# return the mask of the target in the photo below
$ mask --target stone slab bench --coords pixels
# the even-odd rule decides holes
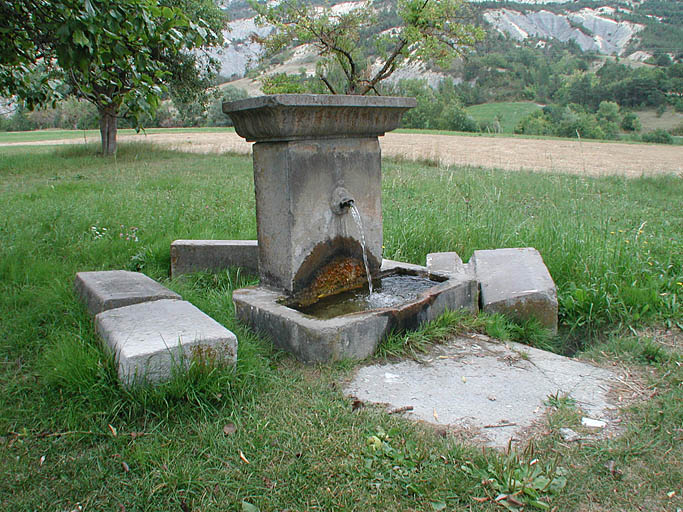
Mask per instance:
[[[223,365],[235,365],[237,353],[237,339],[233,333],[175,293],[142,273],[119,270],[107,271],[79,272],[75,279],[75,290],[95,319],[96,331],[115,355],[119,377],[124,385],[161,382],[172,377],[174,369],[187,368],[191,360],[198,357],[212,364]]]
[[[175,277],[182,274],[200,271],[216,272],[225,270],[230,267],[241,267],[258,274],[258,240],[177,240],[171,243],[171,276]]]
[[[481,250],[475,251],[470,262],[474,267],[476,277],[480,285],[480,303],[482,311],[494,313],[502,313],[522,321],[535,317],[542,325],[550,329],[553,333],[557,333],[558,307],[555,284],[538,251],[533,248],[507,248],[493,250]]]
[[[112,309],[139,303],[165,299],[181,299],[181,296],[165,287],[142,273],[122,270],[115,270],[111,271],[98,271],[80,272],[76,274],[75,283],[76,291],[86,306],[91,315]]]
[[[237,356],[237,338],[233,333],[187,301],[163,299],[112,309],[98,314],[95,318],[96,331],[116,357],[119,378],[126,385],[142,383],[153,383],[165,380],[172,376],[175,369],[187,368],[192,358],[198,358],[212,364],[235,365]]]

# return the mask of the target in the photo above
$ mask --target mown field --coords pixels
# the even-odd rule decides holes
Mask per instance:
[[[538,247],[558,286],[561,334],[547,344],[556,350],[624,368],[630,379],[624,397],[624,431],[618,438],[564,444],[558,430],[565,425],[580,430],[580,410],[568,400],[549,398],[550,415],[529,447],[506,454],[465,444],[456,436],[408,421],[373,407],[356,408],[340,387],[358,364],[303,366],[235,321],[230,292],[256,279],[235,270],[216,275],[200,274],[169,280],[170,241],[180,238],[253,239],[256,233],[251,162],[247,156],[185,154],[142,144],[123,144],[115,160],[98,157],[94,145],[0,148],[0,421],[0,502],[5,510],[264,510],[503,510],[498,494],[513,494],[526,510],[675,510],[683,506],[681,483],[683,400],[681,356],[683,269],[683,179],[673,176],[630,178],[512,172],[468,167],[443,167],[405,161],[385,161],[383,183],[385,257],[421,264],[429,251],[457,251],[466,261],[475,249],[522,246]],[[198,364],[160,388],[127,390],[118,385],[113,362],[100,346],[89,317],[71,289],[76,271],[121,268],[142,271],[169,286],[239,336],[239,360],[235,371]],[[455,315],[441,322],[451,331],[488,328],[487,322]],[[408,350],[415,337],[399,334],[391,340],[393,354]],[[389,357],[384,349],[375,358]]]
[[[499,102],[497,103],[488,103],[470,106],[465,109],[468,115],[478,122],[483,123],[493,123],[498,119],[502,133],[513,133],[514,129],[521,120],[542,107],[532,102]]]

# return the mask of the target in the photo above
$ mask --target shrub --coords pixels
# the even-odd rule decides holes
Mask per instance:
[[[641,123],[639,117],[633,112],[627,112],[623,117],[621,123],[621,128],[625,131],[633,132],[637,132],[641,130]]]
[[[657,129],[650,132],[646,133],[642,135],[642,142],[665,144],[673,144],[674,141],[672,136],[666,131],[662,129]]]

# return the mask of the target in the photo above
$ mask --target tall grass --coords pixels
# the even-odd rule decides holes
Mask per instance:
[[[475,250],[508,247],[534,247],[539,250],[557,285],[561,325],[566,329],[591,333],[608,327],[635,326],[650,322],[662,322],[669,326],[680,325],[683,313],[679,301],[683,279],[683,181],[677,177],[627,179],[615,177],[597,179],[575,176],[496,171],[468,168],[448,168],[403,162],[385,165],[384,184],[384,225],[385,257],[421,263],[428,252],[455,251],[466,261]]]
[[[482,479],[503,481],[506,475],[531,468],[531,462],[463,446],[454,437],[441,435],[368,406],[356,410],[339,389],[351,366],[302,367],[235,321],[231,290],[254,282],[254,277],[235,271],[168,279],[170,241],[179,238],[252,239],[256,236],[251,162],[246,157],[186,155],[143,145],[122,145],[117,159],[98,158],[95,147],[0,149],[0,384],[0,502],[6,510],[241,510],[243,502],[267,510],[466,510],[498,510],[492,501],[480,504],[472,497],[493,497],[493,488]],[[655,322],[680,323],[681,241],[681,179],[600,180],[389,162],[385,164],[384,197],[385,257],[423,263],[427,252],[455,250],[467,259],[475,249],[534,245],[541,251],[558,285],[564,329],[598,329]],[[167,285],[238,335],[239,353],[236,371],[197,365],[159,388],[127,390],[119,386],[112,359],[101,349],[90,319],[72,291],[76,271],[119,268],[139,269]],[[625,440],[563,453],[565,467],[578,467],[561,496],[540,495],[544,504],[556,499],[560,510],[581,510],[586,496],[595,492],[606,507],[632,508],[629,496],[663,505],[680,472],[675,427],[680,424],[680,361],[651,344],[610,341],[598,354],[631,351],[633,360],[664,366],[655,384],[661,392],[637,412],[637,424]],[[535,329],[530,324],[519,331],[501,318],[444,318],[410,339],[397,337],[383,348],[385,355],[421,350],[424,336],[451,335],[464,323],[500,336],[530,336]],[[604,464],[612,458],[629,465],[640,479],[664,468],[668,476],[644,489],[627,476],[623,482],[605,481]],[[546,467],[555,457],[552,446],[536,456]]]

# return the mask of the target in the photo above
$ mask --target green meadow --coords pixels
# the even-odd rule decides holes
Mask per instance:
[[[514,339],[619,368],[628,382],[622,414],[624,431],[609,439],[564,443],[558,431],[562,426],[581,431],[579,409],[571,400],[549,396],[550,414],[534,442],[506,453],[470,445],[454,434],[384,413],[380,407],[356,407],[341,389],[359,363],[307,366],[298,362],[235,320],[231,292],[258,279],[236,269],[213,275],[201,273],[170,280],[170,243],[176,239],[255,239],[256,233],[251,160],[246,156],[185,154],[142,144],[121,144],[117,158],[101,158],[93,145],[0,148],[0,501],[4,510],[178,510],[183,511],[438,510],[676,510],[681,507],[683,394],[680,346],[683,326],[683,180],[677,176],[630,179],[508,172],[492,169],[443,167],[407,161],[383,162],[384,257],[423,265],[428,252],[455,251],[466,261],[476,249],[534,246],[540,251],[558,287],[560,332],[556,339],[496,316],[450,313],[415,333],[397,333],[379,348],[374,361],[410,356],[459,332],[478,331],[503,339]],[[102,349],[88,314],[73,293],[73,278],[78,270],[136,269],[164,283],[238,335],[239,355],[235,370],[197,363],[157,388],[125,389],[118,384],[113,359]],[[495,501],[502,494],[515,496],[514,501]]]

